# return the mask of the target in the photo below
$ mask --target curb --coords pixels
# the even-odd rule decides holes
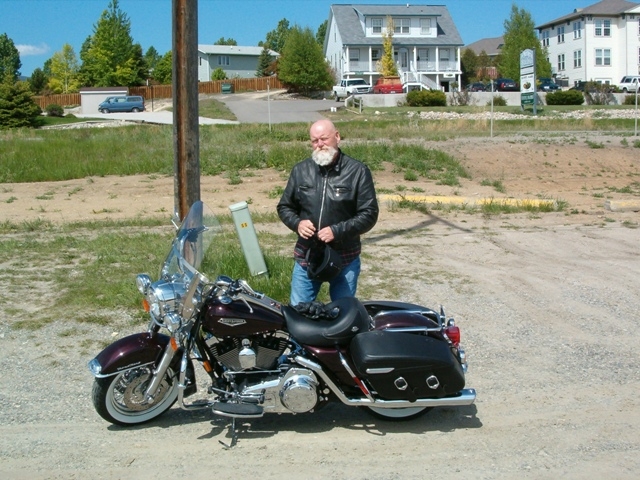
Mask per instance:
[[[607,200],[605,203],[605,209],[614,212],[624,212],[631,211],[636,212],[640,211],[640,201],[632,201],[634,200],[626,201],[617,201]]]
[[[406,201],[429,204],[449,204],[474,206],[495,203],[501,205],[526,206],[526,205],[539,207],[544,205],[555,206],[556,202],[553,200],[529,199],[499,198],[494,197],[486,198],[473,198],[453,196],[435,196],[415,195],[383,194],[378,197],[383,201],[397,202]]]

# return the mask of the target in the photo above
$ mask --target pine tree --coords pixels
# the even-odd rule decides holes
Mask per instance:
[[[17,82],[9,79],[0,83],[0,129],[27,127],[36,127],[40,125],[41,121],[41,109],[34,103],[32,93],[27,82]]]
[[[271,54],[269,49],[265,45],[263,47],[258,60],[258,66],[256,72],[256,77],[262,77],[269,76],[273,74],[273,66],[274,58]]]
[[[17,80],[20,74],[21,63],[19,53],[11,38],[8,37],[6,33],[0,34],[0,83],[8,79],[13,81]]]

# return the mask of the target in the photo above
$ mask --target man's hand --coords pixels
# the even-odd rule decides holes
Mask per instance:
[[[317,235],[318,239],[325,243],[329,243],[335,239],[334,235],[331,228],[329,227],[324,227],[319,231]]]
[[[305,239],[309,239],[314,235],[316,230],[314,224],[309,220],[302,220],[298,226],[298,232],[299,236]]]

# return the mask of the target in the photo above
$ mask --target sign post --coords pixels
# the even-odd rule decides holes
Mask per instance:
[[[534,115],[538,114],[537,113],[536,78],[535,63],[535,49],[526,49],[521,52],[520,57],[520,80],[521,106],[524,111],[524,105],[532,105]]]

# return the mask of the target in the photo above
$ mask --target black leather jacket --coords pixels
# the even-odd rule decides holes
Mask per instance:
[[[337,250],[351,250],[360,248],[360,235],[372,229],[377,221],[379,210],[371,172],[367,166],[339,151],[338,160],[328,167],[320,167],[310,157],[294,166],[283,194],[277,206],[279,217],[288,228],[297,233],[298,226],[301,220],[308,219],[312,221],[317,231],[327,226],[331,226],[335,239],[330,245]],[[299,242],[306,243],[300,237]]]

